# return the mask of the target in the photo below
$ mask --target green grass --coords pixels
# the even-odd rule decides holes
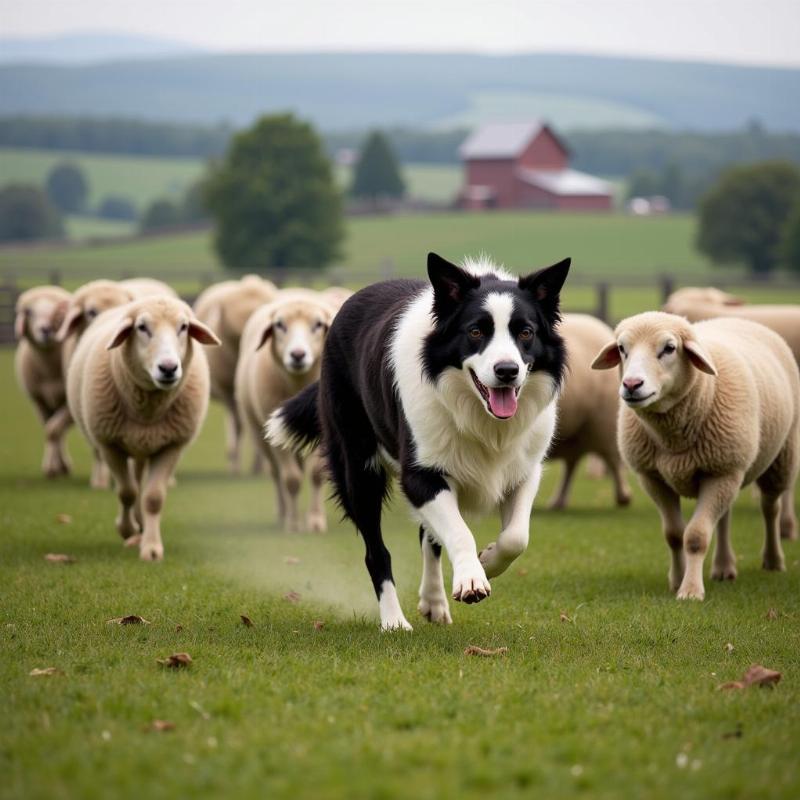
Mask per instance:
[[[88,489],[88,450],[74,431],[69,443],[77,464],[73,479],[48,483],[38,474],[41,434],[30,407],[11,385],[11,353],[1,351],[0,370],[8,386],[0,402],[0,767],[3,798],[393,797],[793,798],[800,792],[800,715],[800,544],[786,544],[787,574],[766,574],[760,568],[761,518],[749,490],[743,493],[735,510],[733,535],[741,573],[736,583],[708,585],[704,604],[678,604],[666,590],[667,554],[654,508],[638,492],[630,509],[612,510],[609,484],[580,477],[572,510],[561,514],[534,512],[531,548],[509,572],[493,581],[493,597],[477,606],[453,606],[454,626],[434,629],[413,616],[420,565],[415,528],[398,498],[384,521],[401,600],[415,627],[413,634],[381,635],[360,541],[332,510],[328,535],[284,534],[273,525],[272,487],[262,478],[229,479],[223,471],[221,418],[217,407],[179,469],[178,485],[170,491],[164,518],[165,563],[144,564],[120,545],[113,528],[115,497]],[[782,671],[783,679],[775,690],[717,691],[719,683],[737,678],[754,661]],[[195,664],[180,674],[159,668],[155,659],[188,650]],[[469,644],[509,647],[506,657],[483,660],[462,655]],[[498,522],[492,516],[473,523],[480,544],[493,539]],[[152,622],[144,627],[109,625],[106,619],[136,613]],[[45,552],[68,553],[78,561],[68,566],[44,562]],[[175,722],[173,733],[147,732],[153,718]],[[31,669],[53,666],[64,672],[54,677],[28,677]],[[541,499],[551,492],[558,469],[547,472]],[[302,596],[295,606],[282,598],[291,589]],[[255,627],[244,628],[238,615],[249,614]],[[72,523],[56,523],[64,512]]]
[[[105,239],[113,237],[130,236],[136,233],[138,227],[136,222],[130,221],[110,220],[93,217],[72,215],[66,218],[66,229],[68,238],[75,241],[95,239]]]

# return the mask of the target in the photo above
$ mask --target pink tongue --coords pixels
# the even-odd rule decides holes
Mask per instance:
[[[489,388],[489,405],[492,412],[499,418],[508,418],[513,416],[517,409],[517,398],[513,387],[505,387],[501,388]]]

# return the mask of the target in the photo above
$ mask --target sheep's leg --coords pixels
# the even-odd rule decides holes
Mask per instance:
[[[148,459],[144,483],[140,490],[142,495],[143,531],[139,545],[141,560],[156,561],[163,559],[164,550],[161,537],[160,524],[161,515],[165,499],[168,482],[177,464],[181,454],[181,447],[173,446],[164,449]]]
[[[54,478],[60,474],[59,469],[58,459],[53,446],[53,442],[47,431],[47,425],[53,414],[48,406],[42,397],[34,394],[30,396],[39,416],[45,431],[45,437],[44,448],[41,467],[43,474],[48,478]]]
[[[90,488],[103,490],[108,488],[110,484],[109,467],[103,458],[101,453],[95,450],[90,479]]]
[[[441,546],[426,533],[424,527],[420,526],[419,533],[423,564],[423,568],[419,594],[418,612],[432,623],[447,624],[452,623],[442,572],[441,557]]]
[[[137,501],[134,506],[134,516],[141,532],[144,530],[144,519],[142,509],[142,493],[145,469],[146,467],[146,459],[143,458],[134,460],[134,475],[137,488]]]
[[[780,530],[781,538],[789,540],[796,540],[798,537],[798,526],[795,512],[794,493],[793,488],[789,488],[781,495]]]
[[[564,464],[560,486],[555,496],[548,505],[548,510],[562,510],[566,508],[568,498],[578,462],[578,458],[568,458],[564,460]]]
[[[533,467],[529,476],[501,501],[500,510],[503,528],[498,536],[497,541],[490,544],[480,552],[479,559],[489,579],[503,573],[526,549],[528,544],[531,512],[541,478],[542,470],[541,463]]]
[[[655,474],[639,474],[640,483],[656,505],[661,517],[663,533],[671,553],[671,562],[668,576],[670,591],[677,592],[684,577],[685,567],[685,559],[683,547],[684,528],[685,526],[681,511],[679,495],[675,492]]]
[[[298,496],[301,488],[303,473],[295,453],[279,448],[269,448],[275,470],[279,497],[279,509],[282,513],[281,520],[285,529],[291,531],[299,531]]]
[[[623,507],[630,504],[632,497],[631,490],[626,478],[623,464],[617,452],[603,454],[603,460],[613,481],[615,493],[615,501],[617,506]]]
[[[713,580],[732,580],[737,577],[736,558],[730,540],[731,509],[728,509],[721,517],[717,526],[717,537],[711,574]]]
[[[226,454],[231,474],[237,475],[240,474],[240,446],[242,434],[242,422],[235,402],[232,399],[226,402]]]
[[[784,556],[781,543],[779,519],[781,499],[779,495],[762,492],[761,505],[765,526],[765,541],[762,556],[762,563],[764,570],[785,571],[785,565]]]
[[[56,475],[67,475],[70,471],[70,460],[66,451],[65,436],[67,431],[72,423],[72,417],[66,404],[55,411],[47,420],[45,425],[46,449],[50,449],[50,472],[47,476]]]
[[[719,477],[710,477],[701,481],[696,508],[684,531],[684,549],[686,560],[686,568],[682,582],[677,595],[678,599],[704,599],[703,564],[712,536],[714,528],[726,512],[728,512],[740,489],[743,477],[741,473]]]
[[[128,546],[138,542],[138,531],[133,514],[133,509],[137,499],[137,488],[130,471],[127,455],[110,447],[101,446],[99,449],[115,480],[120,507],[116,523],[117,530]]]
[[[287,509],[287,503],[284,495],[284,491],[280,475],[280,466],[277,460],[274,450],[263,440],[256,445],[261,453],[265,456],[270,467],[270,472],[274,483],[276,494],[278,524],[282,527],[286,525]]]
[[[308,458],[311,483],[311,489],[309,509],[307,520],[307,526],[310,531],[323,532],[327,531],[327,524],[323,499],[323,486],[326,476],[326,464],[320,453],[316,449]]]

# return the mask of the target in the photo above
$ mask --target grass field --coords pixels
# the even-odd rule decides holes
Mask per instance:
[[[733,517],[740,576],[735,583],[708,585],[705,604],[678,604],[666,590],[667,555],[654,509],[637,491],[632,508],[615,511],[607,482],[579,478],[573,509],[564,513],[534,512],[531,548],[507,574],[493,581],[493,596],[476,607],[453,604],[454,626],[442,630],[413,617],[419,560],[415,529],[397,498],[384,525],[402,602],[415,627],[413,634],[382,635],[358,537],[331,512],[328,535],[284,534],[273,525],[272,488],[261,478],[230,479],[223,471],[222,422],[217,407],[179,469],[178,484],[169,494],[164,521],[165,563],[144,564],[121,546],[113,529],[115,497],[87,489],[88,451],[73,431],[69,445],[77,465],[74,478],[49,484],[38,473],[41,435],[31,409],[11,384],[11,353],[0,350],[0,371],[8,386],[0,401],[0,713],[0,798],[348,797],[397,798],[574,797],[613,798],[794,798],[800,793],[800,715],[800,544],[786,544],[787,574],[765,574],[760,568],[761,522],[754,498],[744,491]],[[774,690],[718,691],[720,683],[738,678],[753,661],[781,671],[784,679]],[[179,650],[189,652],[195,663],[184,673],[161,669],[155,661]],[[509,648],[505,657],[479,659],[462,654],[466,645]],[[490,542],[498,522],[492,516],[473,524],[479,543]],[[121,627],[106,620],[137,613],[152,624]],[[46,552],[70,554],[77,563],[66,565],[45,562]],[[170,733],[148,730],[155,718],[175,723]],[[32,668],[61,669],[53,677],[30,677]],[[541,499],[552,491],[557,469],[547,473]],[[298,603],[283,599],[290,590],[301,595]],[[255,626],[242,626],[239,614],[249,615]]]

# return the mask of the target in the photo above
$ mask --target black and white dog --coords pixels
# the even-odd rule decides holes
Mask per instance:
[[[423,570],[418,610],[432,622],[451,623],[440,560],[443,545],[453,565],[453,599],[468,603],[479,602],[490,594],[489,578],[501,574],[528,547],[530,514],[556,420],[556,401],[566,364],[565,346],[555,327],[559,319],[559,294],[571,264],[569,259],[517,280],[484,258],[457,266],[432,253],[428,256],[429,283],[398,279],[368,286],[348,299],[333,321],[325,344],[320,379],[275,411],[267,423],[267,438],[273,445],[299,449],[321,441],[338,501],[365,540],[367,567],[378,598],[382,629],[412,629],[401,610],[392,576],[391,559],[381,534],[381,508],[388,494],[388,472],[395,472],[420,524]],[[499,506],[502,525],[498,538],[480,553],[460,510],[485,510]]]

